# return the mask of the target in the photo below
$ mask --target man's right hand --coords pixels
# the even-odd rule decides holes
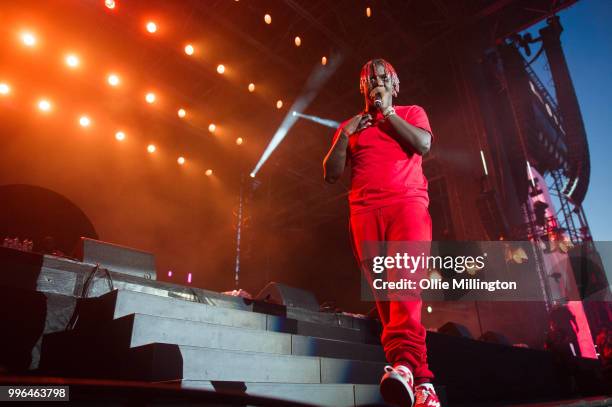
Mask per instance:
[[[368,127],[372,125],[372,119],[371,115],[366,113],[367,114],[358,114],[348,121],[343,128],[343,132],[344,131],[348,137],[349,136]]]

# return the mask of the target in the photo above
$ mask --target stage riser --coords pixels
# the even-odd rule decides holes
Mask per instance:
[[[79,300],[81,309],[77,328],[94,326],[135,313],[189,321],[211,323],[229,326],[265,330],[267,315],[247,311],[208,305],[200,303],[121,290],[96,298]]]
[[[385,363],[385,355],[382,347],[377,345],[363,344],[324,339],[299,335],[292,335],[292,354],[307,356],[321,356],[334,358],[359,360]]]
[[[383,403],[379,390],[379,385],[324,384],[282,384],[260,383],[244,383],[244,390],[245,394],[260,396],[279,397],[287,401],[308,402],[323,406],[335,407],[342,406],[362,405],[378,403]],[[221,390],[230,390],[233,386],[235,389],[235,383],[228,385],[227,389],[221,384],[217,382],[214,385],[208,381],[201,382],[195,381],[182,381],[181,387],[190,389]]]
[[[104,348],[105,338],[100,337],[98,342],[80,339],[73,343],[65,337],[50,346],[47,340],[57,336],[51,335],[45,338],[43,352],[43,362],[46,354],[57,357],[49,366],[56,367],[62,373],[70,375],[101,375],[107,377],[134,379],[155,381],[168,380],[201,380],[266,381],[314,380],[317,371],[319,381],[325,383],[377,383],[382,372],[382,364],[323,358],[306,358],[298,356],[267,355],[206,349],[162,344],[141,346],[128,353],[112,352],[112,342]],[[446,384],[448,398],[456,402],[485,402],[495,400],[517,401],[532,399],[556,399],[564,394],[564,370],[555,364],[553,355],[546,352],[515,348],[437,334],[429,334],[427,340],[430,356],[430,367],[437,373],[437,382]],[[277,374],[278,364],[299,370],[303,376]],[[252,375],[254,366],[259,377],[255,380]]]
[[[381,346],[354,343],[250,329],[233,327],[138,314],[133,314],[105,323],[69,332],[54,333],[44,339],[59,342],[65,337],[78,343],[98,344],[123,349],[154,343],[164,343],[220,349],[306,356],[320,356],[373,361],[383,363],[385,359]]]
[[[77,327],[95,326],[105,322],[135,313],[145,314],[184,320],[263,330],[361,343],[379,344],[379,337],[374,332],[350,328],[346,328],[270,315],[243,310],[231,309],[182,300],[128,291],[120,290],[94,299],[80,300],[80,315]]]
[[[68,335],[81,336],[87,328],[103,341],[81,338],[75,343],[113,346],[118,350],[150,342],[171,342],[176,344],[290,355],[300,355],[369,360],[373,357],[383,357],[380,348],[356,342],[327,340],[297,335],[284,335],[262,329],[263,321],[268,329],[304,332],[307,328],[317,329],[317,335],[345,329],[326,325],[315,324],[242,310],[226,309],[182,300],[166,298],[140,293],[119,291],[87,302],[81,313],[80,328]],[[485,343],[437,334],[429,333],[427,340],[432,370],[436,372],[438,381],[447,384],[449,397],[455,401],[516,400],[540,397],[554,397],[562,392],[562,385],[558,375],[559,369],[550,353]],[[142,368],[131,373],[132,378],[151,380],[189,379],[190,370],[178,370],[169,376],[176,358],[165,358],[170,367],[153,369],[146,360],[140,360]],[[346,364],[338,366],[330,362],[320,361],[320,380],[330,383],[337,379],[345,383],[351,380],[344,376]],[[125,316],[113,322],[111,318],[136,310],[188,318],[180,320],[147,315]],[[166,349],[140,347],[149,349],[137,351],[141,358],[157,358],[168,353]],[[382,364],[363,372],[375,383],[380,379]],[[188,319],[215,321],[212,325]],[[223,375],[211,380],[232,380]],[[51,353],[60,354],[67,352],[56,349]],[[219,322],[237,325],[233,327],[218,324]],[[121,354],[116,360],[127,359]],[[498,385],[501,379],[505,387]],[[188,350],[189,354],[198,354]],[[121,370],[129,371],[130,367]]]
[[[489,343],[440,334],[428,333],[427,342],[430,369],[436,373],[436,380],[445,385],[449,399],[458,402],[483,402],[495,400],[511,401],[562,398],[565,392],[569,390],[569,368],[559,365],[554,353]],[[598,360],[574,358],[573,362],[578,369],[575,373],[580,376],[587,371],[597,371]]]
[[[53,344],[47,343],[43,344],[43,358],[41,364],[45,373],[73,375],[84,377],[112,377],[124,379],[152,381],[185,380],[209,380],[281,383],[333,383],[378,384],[384,364],[379,363],[339,359],[233,351],[165,344],[154,344],[137,347],[123,352],[110,349],[96,350],[96,346],[77,345],[66,340]],[[50,358],[44,356],[50,351]]]
[[[5,285],[12,286],[16,284],[22,288],[67,295],[80,296],[83,288],[84,281],[91,272],[95,265],[82,263],[57,257],[32,255],[33,259],[27,259],[34,264],[26,270],[18,270],[27,275],[18,282],[13,278],[6,281]],[[117,273],[111,271],[114,288],[126,293],[154,295],[162,299],[175,298],[179,300],[186,300],[227,309],[235,309],[249,311],[265,312],[265,308],[261,310],[261,303],[250,303],[239,297],[234,297],[195,287],[188,287],[167,282],[153,280]],[[358,329],[371,332],[376,336],[380,329],[380,324],[370,319],[353,317],[345,314],[327,313],[321,313],[293,307],[280,307],[288,318],[340,327]],[[99,271],[90,288],[89,297],[98,297],[110,292],[108,280]],[[8,253],[15,258],[13,265],[26,261],[27,253],[23,253],[9,249],[5,249],[0,255]]]

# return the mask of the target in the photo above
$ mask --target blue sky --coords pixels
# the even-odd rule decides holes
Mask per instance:
[[[591,160],[591,177],[589,189],[583,206],[589,223],[594,240],[605,241],[612,241],[612,177],[612,158],[610,154],[612,147],[612,81],[612,19],[612,0],[583,0],[559,13],[561,23],[564,28],[561,38],[562,43],[579,102],[588,138]],[[533,68],[547,86],[551,86],[550,74],[543,64],[539,64]],[[535,37],[539,36],[536,29],[545,24],[539,24],[529,29]],[[535,44],[533,50],[537,50],[540,44]]]

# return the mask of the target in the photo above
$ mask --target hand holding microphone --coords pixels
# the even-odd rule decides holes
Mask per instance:
[[[370,91],[370,97],[373,101],[375,106],[381,111],[389,107],[388,102],[389,98],[386,97],[387,93],[388,93],[387,89],[383,86],[377,86]]]
[[[383,103],[381,94],[380,93],[376,93],[374,100],[374,103],[377,108],[381,109]]]

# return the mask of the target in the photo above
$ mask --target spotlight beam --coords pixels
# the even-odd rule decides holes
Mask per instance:
[[[321,118],[316,116],[309,115],[294,111],[293,114],[295,117],[306,119],[330,128],[337,129],[340,124],[339,122],[333,120]]]
[[[250,174],[251,177],[255,177],[257,173],[272,153],[278,146],[298,119],[299,112],[305,110],[318,94],[323,86],[331,77],[340,65],[343,59],[341,55],[336,55],[331,58],[331,63],[325,66],[317,65],[309,77],[300,95],[293,104],[269,143],[255,167]]]

